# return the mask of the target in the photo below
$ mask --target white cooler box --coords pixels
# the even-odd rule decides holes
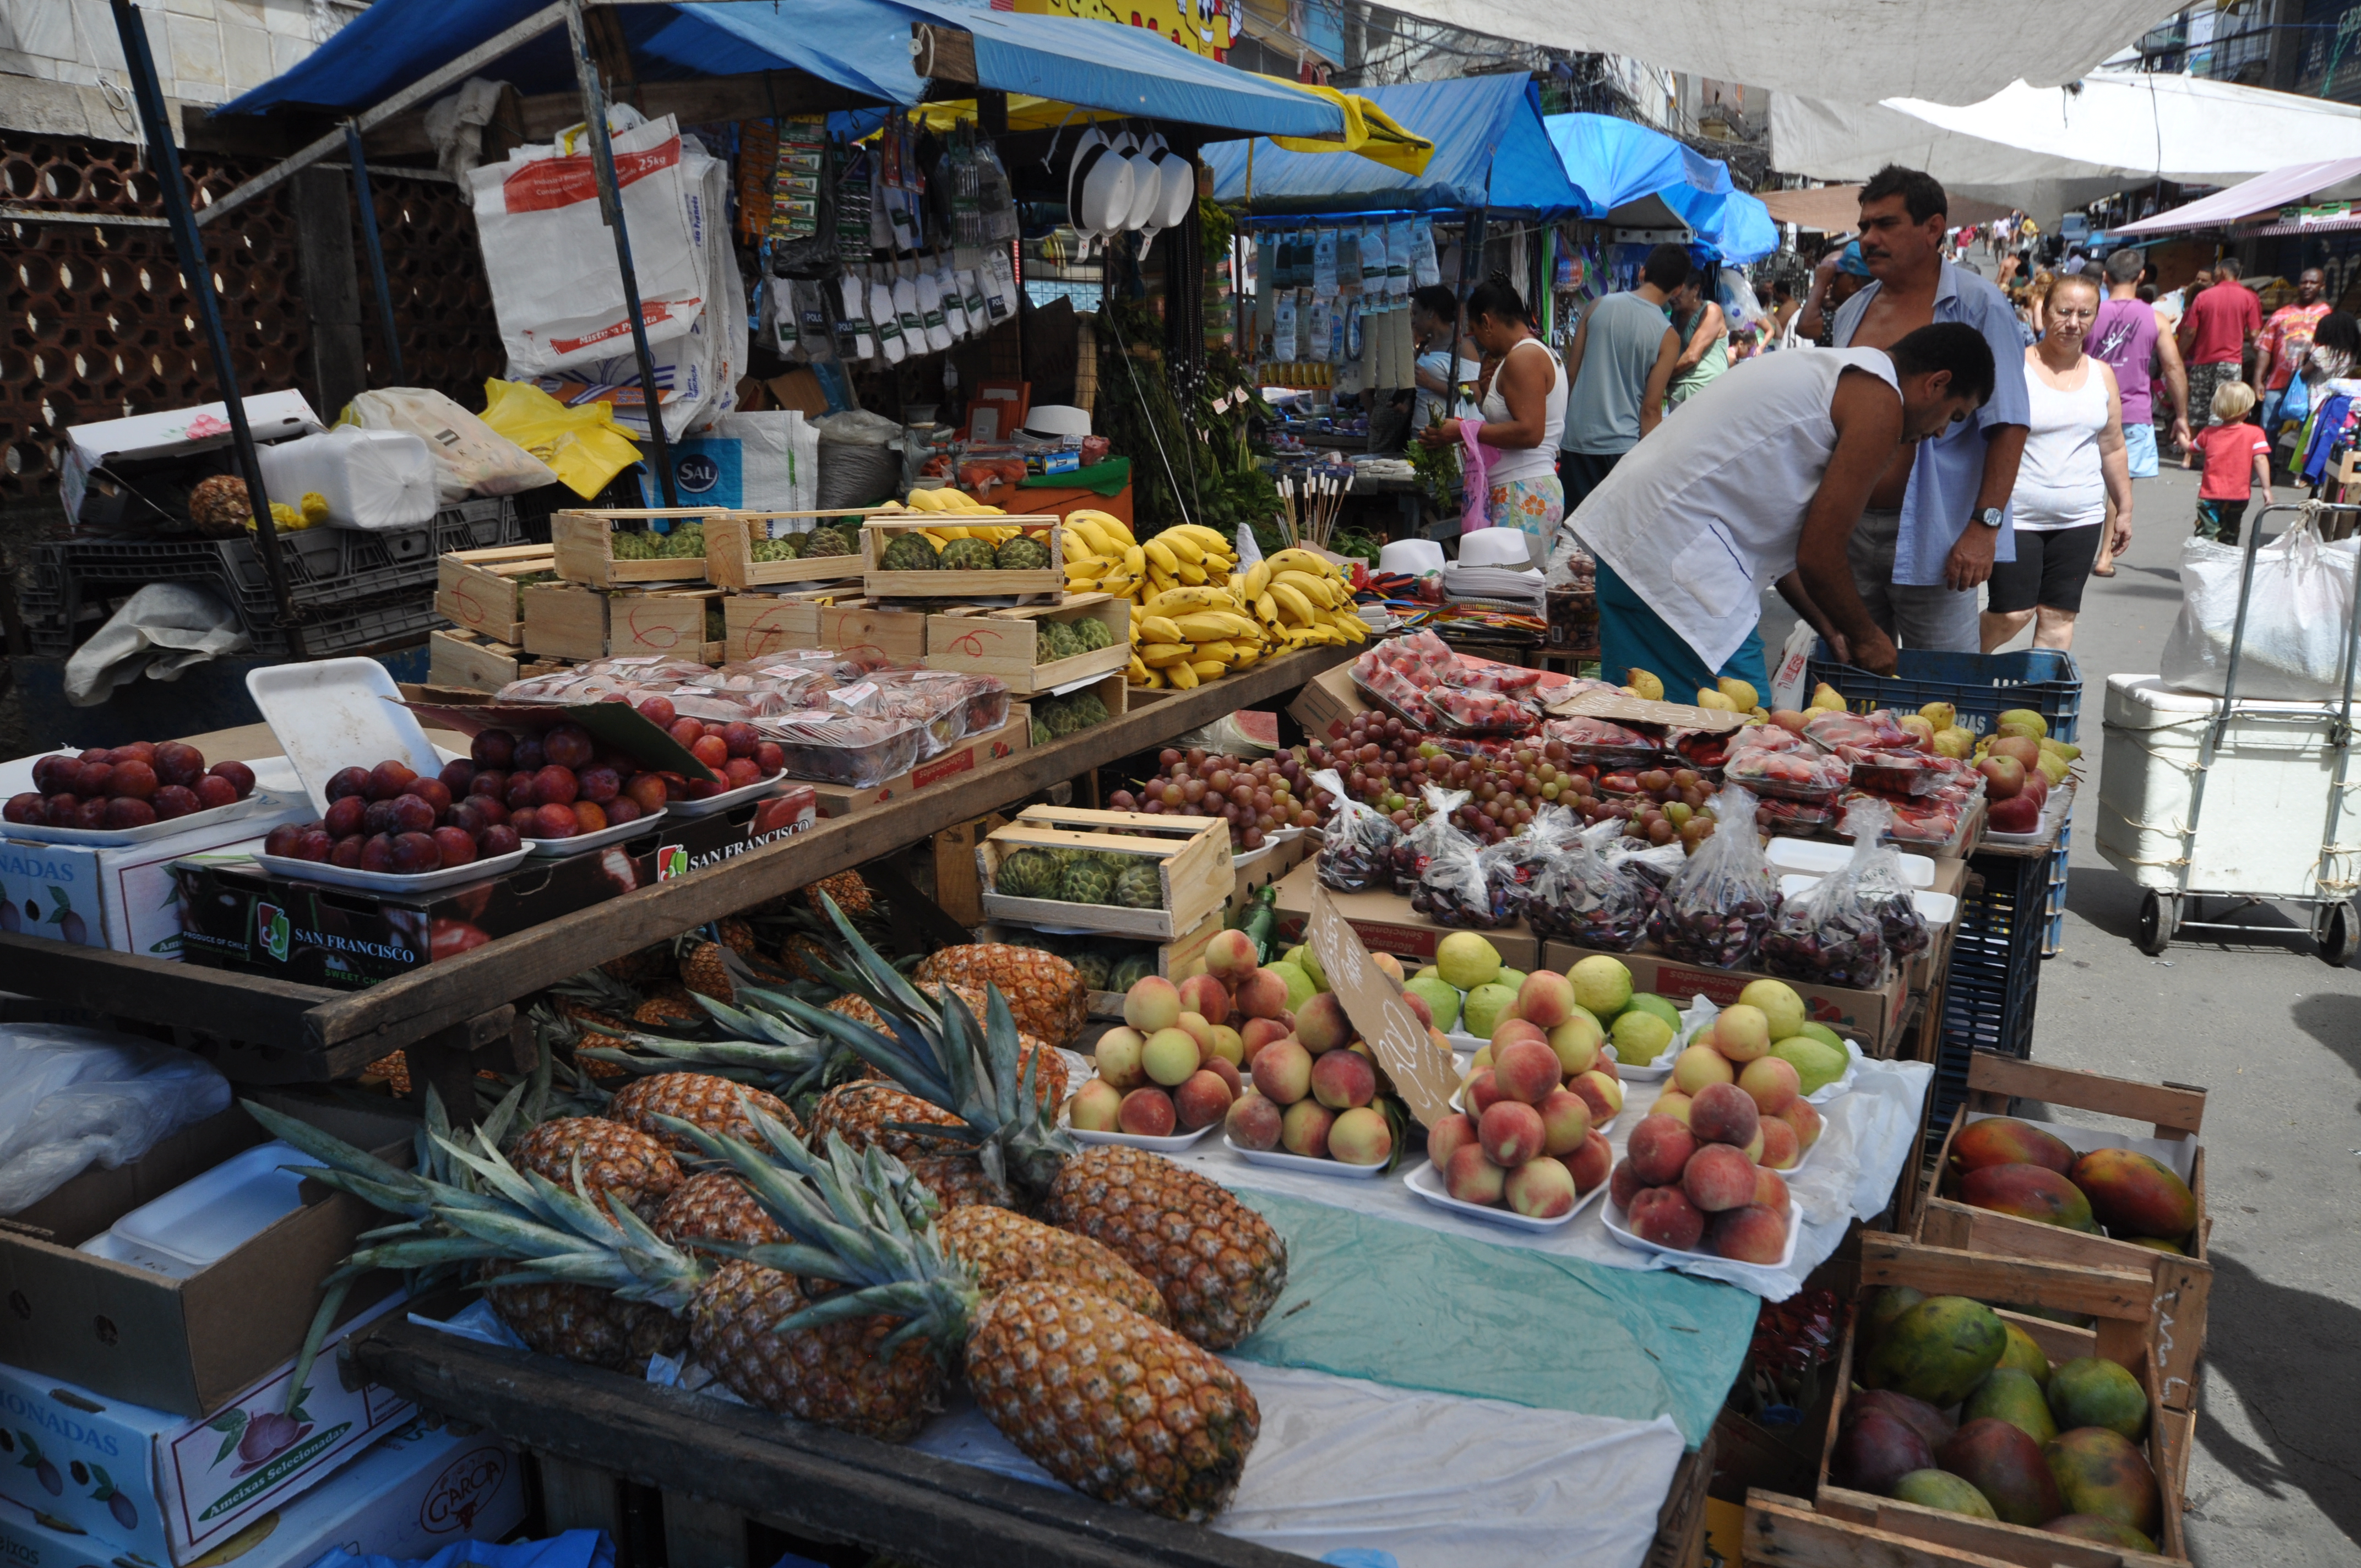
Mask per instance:
[[[2191,890],[2295,899],[2315,897],[2333,766],[2333,718],[2317,703],[2242,700],[2213,763],[2187,882]],[[2154,676],[2114,674],[2106,685],[2096,846],[2103,858],[2144,887],[2164,889],[2177,886],[2196,763],[2219,698],[2166,686]],[[2349,792],[2339,833],[2351,852],[2361,851],[2361,791]]]

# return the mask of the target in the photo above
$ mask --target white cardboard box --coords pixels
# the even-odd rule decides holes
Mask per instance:
[[[225,402],[217,402],[70,427],[60,460],[60,495],[70,523],[80,516],[91,473],[104,464],[191,454],[228,444],[233,437]],[[250,431],[257,442],[274,441],[324,428],[301,391],[290,389],[242,398]]]
[[[386,1435],[335,1474],[296,1497],[254,1517],[205,1554],[207,1568],[305,1568],[333,1548],[400,1560],[423,1559],[461,1540],[498,1541],[523,1521],[527,1501],[521,1456],[486,1431],[428,1425],[434,1418],[417,1417]],[[0,1501],[0,1555],[14,1568],[80,1568],[109,1563],[128,1567],[147,1562],[96,1536],[60,1530],[58,1519]]]
[[[0,836],[0,930],[169,959],[181,957],[181,924],[172,863],[257,838],[280,823],[310,819],[309,804],[299,796],[271,796],[253,813],[228,822],[116,849],[41,843]]]
[[[239,1532],[253,1518],[299,1497],[415,1412],[411,1402],[372,1384],[347,1390],[337,1373],[333,1351],[341,1335],[321,1353],[293,1419],[281,1414],[293,1369],[291,1361],[207,1418],[191,1418],[110,1400],[63,1382],[0,1365],[0,1498],[41,1514],[57,1529],[110,1541],[151,1563],[184,1564]],[[404,1299],[398,1292],[346,1326],[348,1334]]]

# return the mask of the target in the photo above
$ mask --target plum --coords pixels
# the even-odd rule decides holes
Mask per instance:
[[[285,858],[291,857],[296,844],[306,830],[306,825],[295,824],[282,824],[272,828],[265,837],[263,853],[275,857]]]
[[[620,795],[603,804],[609,826],[619,826],[640,819],[644,814],[637,802],[628,795]]]
[[[539,804],[534,773],[522,771],[510,774],[502,797],[505,805],[512,812],[524,810]]]
[[[679,718],[668,726],[668,732],[673,740],[685,749],[691,749],[706,733],[706,727],[701,721],[692,718]]]
[[[562,765],[552,763],[543,767],[533,775],[533,782],[535,804],[542,806],[571,806],[579,795],[579,780],[572,770]]]
[[[348,795],[368,797],[371,780],[369,770],[356,765],[340,770],[331,777],[324,789],[325,796],[332,801]]]
[[[405,792],[416,776],[414,771],[397,759],[379,762],[371,771],[368,794],[374,799],[390,799]]]
[[[390,799],[366,801],[360,820],[360,831],[372,836],[395,830],[395,804]]]
[[[436,777],[451,795],[459,795],[467,794],[478,767],[472,759],[456,759],[445,764]]]
[[[485,828],[478,842],[479,855],[485,859],[513,853],[522,847],[522,840],[516,829],[506,822]]]
[[[603,804],[614,800],[622,789],[622,780],[618,771],[610,765],[599,764],[581,770],[577,775],[577,799]]]
[[[41,756],[34,762],[31,777],[35,793],[44,795],[71,790],[81,763],[75,759],[59,753]]]
[[[83,762],[78,770],[72,793],[84,797],[104,796],[110,792],[114,770],[110,762]]]
[[[486,826],[495,826],[509,822],[511,810],[500,799],[489,795],[469,796],[466,804],[469,809],[475,812]]]
[[[390,804],[393,830],[399,834],[431,833],[438,815],[435,806],[426,799],[417,795],[404,794],[394,798]]]
[[[364,840],[359,857],[359,869],[374,872],[386,872],[392,870],[393,838],[389,834],[380,832],[369,836]]]
[[[438,870],[441,864],[439,849],[432,834],[422,832],[403,832],[393,839],[390,869],[399,874],[420,874]]]
[[[785,751],[775,742],[765,740],[757,743],[752,755],[762,777],[774,777],[785,770]]]
[[[653,773],[641,773],[633,775],[624,783],[622,793],[637,803],[643,814],[653,814],[664,810],[669,798],[664,776]]]
[[[76,826],[79,819],[79,798],[71,793],[60,792],[47,796],[45,817],[46,824],[50,827],[70,828]]]
[[[516,739],[511,765],[515,771],[528,773],[536,771],[545,764],[547,760],[542,740],[537,735],[526,734]]]
[[[104,798],[82,798],[78,804],[73,827],[90,830],[103,830],[109,827],[105,817],[109,802]]]
[[[725,764],[730,755],[728,744],[718,735],[706,735],[695,741],[689,748],[692,756],[709,770],[718,770]]]
[[[432,838],[443,866],[457,866],[472,862],[478,856],[475,837],[466,828],[456,826],[446,826],[434,829]]]
[[[470,752],[471,760],[488,770],[505,770],[511,766],[515,748],[515,739],[509,730],[494,728],[482,730],[472,739]]]
[[[723,772],[723,787],[731,790],[750,786],[760,782],[762,776],[758,767],[752,758],[733,756],[726,763]]]
[[[751,724],[741,721],[733,721],[721,726],[720,738],[724,741],[729,758],[751,759],[762,738]]]
[[[235,781],[214,771],[200,777],[193,787],[202,809],[215,809],[234,804],[243,796]]]
[[[543,749],[547,763],[575,770],[589,765],[596,749],[588,731],[577,724],[561,723],[552,727],[542,737]]]
[[[468,782],[466,793],[470,795],[501,797],[506,792],[511,775],[503,771],[493,769],[483,769],[472,775]]]
[[[585,835],[600,831],[609,826],[608,817],[602,806],[597,802],[577,800],[569,808],[574,817],[578,831]]]
[[[46,821],[47,805],[45,797],[38,792],[24,792],[10,797],[4,808],[0,808],[0,817],[10,823],[38,824]]]
[[[187,786],[206,772],[206,764],[202,752],[197,748],[175,740],[157,747],[151,762],[162,784]]]
[[[439,779],[421,778],[413,782],[406,793],[409,796],[424,800],[434,808],[438,817],[450,806],[454,798],[453,791]]]
[[[657,726],[667,729],[677,720],[675,707],[670,698],[661,696],[642,697],[635,704],[635,708],[642,718]]]
[[[159,787],[150,803],[160,821],[188,815],[202,808],[201,803],[192,789],[181,784],[169,784]]]
[[[368,840],[361,834],[354,833],[339,839],[335,844],[328,858],[330,863],[340,868],[356,869],[359,866],[363,850]]]
[[[303,830],[294,849],[295,858],[315,862],[325,862],[333,851],[335,840],[321,828],[315,826]]]

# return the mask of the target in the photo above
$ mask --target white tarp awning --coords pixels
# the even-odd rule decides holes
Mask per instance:
[[[1395,9],[1452,26],[1566,49],[1620,54],[1664,69],[1847,103],[1870,104],[1897,93],[1948,104],[1974,104],[2020,80],[2048,85],[2074,81],[2181,7],[2173,0],[2093,0],[2064,7],[2040,0],[1991,0],[1968,7],[1944,0],[1795,0],[1788,5],[1737,6],[1721,0],[1658,0],[1643,6],[1615,0],[1389,0]]]
[[[1960,193],[2020,206],[2040,218],[2147,180],[2224,185],[2286,164],[2292,151],[2332,157],[2361,148],[2361,107],[2189,76],[2096,71],[2071,87],[2012,85],[1981,102],[1961,106],[1903,96],[1864,105],[1778,93],[1771,108],[1772,167],[1833,181],[1863,179],[1889,161],[1924,169]]]
[[[2171,212],[2119,228],[2119,235],[2142,235],[2227,225],[2256,214],[2275,214],[2324,192],[2335,197],[2350,196],[2355,181],[2361,180],[2361,158],[2345,158],[2285,166]]]

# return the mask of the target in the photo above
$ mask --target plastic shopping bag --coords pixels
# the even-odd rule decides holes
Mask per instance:
[[[2256,551],[2238,679],[2238,696],[2281,700],[2325,699],[2340,694],[2345,640],[2351,623],[2356,572],[2355,540],[2323,544],[2308,513],[2285,532]],[[2246,551],[2193,538],[2183,545],[2180,567],[2184,603],[2159,656],[2159,678],[2176,687],[2219,696],[2224,692]]]
[[[557,481],[549,466],[442,393],[421,388],[390,388],[359,393],[345,409],[338,422],[368,430],[404,431],[424,439],[435,461],[439,501],[451,505],[471,495],[511,495]]]
[[[529,383],[488,379],[485,423],[544,463],[561,481],[584,499],[595,498],[619,472],[640,460],[640,452],[627,433],[613,422],[611,404],[604,401],[570,408]]]
[[[1799,710],[1805,707],[1808,689],[1806,671],[1808,661],[1818,639],[1816,630],[1808,622],[1800,620],[1790,629],[1771,681],[1771,707]]]

